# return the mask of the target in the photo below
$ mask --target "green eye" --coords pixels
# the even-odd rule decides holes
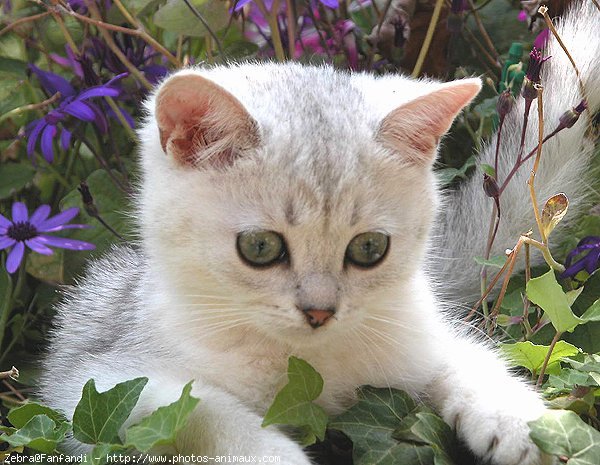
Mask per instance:
[[[271,265],[284,257],[286,253],[286,249],[284,241],[281,235],[272,231],[253,231],[240,233],[237,238],[237,248],[240,255],[248,264],[259,267]]]
[[[367,232],[355,236],[350,242],[346,250],[346,259],[353,264],[362,267],[372,267],[379,263],[385,256],[389,246],[389,237],[383,233],[375,232]]]

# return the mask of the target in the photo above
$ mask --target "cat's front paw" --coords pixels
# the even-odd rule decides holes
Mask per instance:
[[[534,405],[529,406],[522,412],[478,409],[474,408],[462,409],[458,408],[453,411],[447,411],[447,420],[454,428],[459,438],[466,443],[475,454],[493,465],[551,465],[555,463],[553,459],[542,452],[531,440],[529,435],[530,429],[526,422],[536,419],[545,412],[540,400]]]

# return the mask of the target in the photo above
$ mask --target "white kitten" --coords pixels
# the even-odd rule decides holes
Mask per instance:
[[[543,401],[525,383],[511,376],[492,350],[459,333],[443,316],[431,285],[434,278],[461,299],[473,293],[478,271],[471,258],[482,253],[491,206],[476,178],[446,199],[440,221],[434,218],[440,202],[432,169],[438,142],[458,112],[480,91],[478,78],[445,83],[388,76],[381,78],[293,64],[250,64],[181,71],[166,80],[147,103],[148,117],[140,133],[143,176],[138,212],[142,239],[141,250],[119,248],[91,266],[87,276],[63,303],[42,392],[46,402],[71,414],[86,380],[93,377],[101,390],[139,375],[150,379],[130,422],[177,398],[184,384],[195,378],[193,394],[202,399],[187,428],[178,438],[179,450],[206,454],[281,455],[283,463],[298,465],[311,463],[301,448],[275,428],[261,428],[262,415],[285,380],[288,356],[296,355],[310,362],[326,381],[318,402],[333,414],[350,406],[360,385],[393,386],[430,402],[477,455],[499,465],[540,464],[543,458],[529,439],[527,423],[544,413]],[[537,183],[541,200],[560,189],[568,194],[573,206],[582,195],[582,181],[592,145],[583,141],[589,115],[600,107],[600,41],[591,42],[600,15],[590,1],[564,20],[561,33],[579,65],[587,85],[590,110],[578,123],[544,146],[544,160]],[[574,74],[563,53],[552,43],[544,73],[546,121],[557,121],[560,114],[580,101]],[[497,247],[506,248],[533,224],[522,175],[503,195],[507,205]],[[520,105],[508,116],[501,156],[504,172],[516,152],[522,109]],[[537,130],[536,107],[533,103],[526,147],[535,145]],[[69,371],[69,382],[53,383],[52,373]],[[494,147],[488,147],[481,156],[489,162]],[[427,242],[433,225],[436,237]]]

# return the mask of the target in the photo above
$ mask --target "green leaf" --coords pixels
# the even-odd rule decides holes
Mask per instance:
[[[549,350],[549,346],[537,345],[528,341],[511,344],[502,344],[499,346],[502,353],[515,365],[527,368],[533,375],[537,375]],[[549,359],[546,371],[546,373],[554,373],[560,360],[565,357],[572,356],[580,353],[580,349],[562,340],[557,342]]]
[[[312,366],[303,360],[292,356],[288,362],[288,384],[278,392],[272,404],[265,415],[262,425],[264,427],[274,424],[285,424],[300,427],[306,429],[320,440],[324,439],[328,418],[323,408],[312,402],[321,394],[323,387],[323,379]]]
[[[117,444],[106,444],[102,443],[95,446],[86,458],[91,465],[100,465],[120,463],[121,458],[127,450],[125,446]],[[113,454],[117,454],[114,459],[109,459]]]
[[[558,332],[572,331],[580,324],[585,321],[580,318],[576,317],[571,310],[567,296],[556,280],[553,269],[539,277],[530,279],[526,286],[526,290],[529,300],[544,310],[549,317],[553,325]]]
[[[568,465],[597,465],[600,454],[600,433],[581,420],[578,415],[571,411],[555,410],[547,413],[539,419],[528,423],[531,429],[530,435],[533,441],[545,452],[549,454],[568,458]]]
[[[498,268],[502,268],[507,260],[507,255],[498,255],[492,257],[488,260],[478,256],[474,257],[475,262],[481,265],[485,265]],[[522,307],[522,302],[521,305]]]
[[[585,320],[586,321],[600,321],[600,299],[598,299],[587,309],[581,317],[581,319]]]
[[[119,443],[118,432],[136,404],[141,393],[149,378],[141,377],[118,384],[108,391],[100,393],[96,390],[94,379],[90,379],[85,385],[83,389],[82,397],[75,410],[73,417],[73,429],[74,437],[84,443],[93,444],[102,442],[109,443]]]
[[[169,0],[154,14],[154,21],[156,25],[166,30],[189,36],[202,37],[208,34],[207,30],[199,19],[194,15],[183,1],[177,0]],[[228,24],[229,19],[229,15],[227,7],[224,3],[216,0],[191,0],[191,4],[195,6],[198,11],[210,26],[214,33],[222,29]]]
[[[483,172],[487,174],[492,177],[495,177],[496,174],[494,169],[491,165],[487,164],[481,164],[480,166]]]
[[[57,444],[63,441],[67,432],[70,428],[70,423],[63,423],[57,426],[55,422],[46,415],[41,414],[33,417],[21,428],[13,434],[9,436],[3,436],[2,439],[14,447],[25,446],[35,450],[50,454],[56,449]]]
[[[26,162],[21,163],[4,163],[0,172],[0,200],[1,200],[11,197],[14,193],[19,191],[32,181],[35,174],[35,170],[30,163]]]
[[[51,419],[57,424],[59,425],[67,421],[65,417],[60,413],[48,407],[32,402],[25,403],[26,404],[11,410],[7,417],[10,423],[17,429],[21,428],[32,419],[35,415],[45,415]]]
[[[159,408],[149,416],[145,418],[138,424],[130,427],[126,432],[126,445],[131,446],[142,452],[146,452],[156,446],[174,443],[177,432],[186,425],[188,418],[200,400],[190,395],[192,385],[192,381],[184,387],[180,399],[167,406]]]
[[[26,78],[27,63],[23,61],[3,56],[0,56],[0,74],[11,75],[14,77],[22,79]]]
[[[397,464],[408,465],[452,465],[448,450],[453,436],[449,427],[426,407],[418,405],[404,392],[392,389],[381,389],[365,386],[359,392],[359,401],[347,411],[331,420],[329,427],[343,432],[353,441],[353,456],[355,465],[393,465]]]
[[[434,461],[435,465],[452,465],[452,459],[447,452],[453,448],[454,435],[450,427],[438,416],[422,405],[421,407],[424,411],[414,414],[410,414],[403,420],[400,428],[396,430],[393,434],[394,439],[408,441],[414,441],[432,446],[434,453]]]

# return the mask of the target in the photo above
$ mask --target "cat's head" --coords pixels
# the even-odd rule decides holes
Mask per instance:
[[[479,79],[468,79],[445,84],[340,73],[331,69],[270,64],[183,71],[167,79],[148,102],[149,119],[141,134],[144,180],[141,201],[141,221],[147,253],[168,289],[172,289],[181,305],[167,311],[200,335],[227,331],[232,326],[249,327],[294,345],[312,344],[354,330],[382,306],[393,305],[419,273],[429,230],[438,201],[432,169],[440,137],[447,131],[456,115],[480,90]]]

